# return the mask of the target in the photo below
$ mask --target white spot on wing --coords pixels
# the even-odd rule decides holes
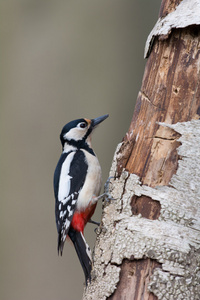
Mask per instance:
[[[64,206],[71,198],[71,196],[69,196],[67,197],[62,200],[60,200]]]
[[[60,211],[60,218],[62,218],[66,215],[66,211]]]
[[[69,206],[68,204],[67,209],[69,213],[68,215],[69,217],[72,216],[73,212],[73,209],[72,211],[70,204]]]
[[[70,195],[62,200],[58,200],[61,201],[64,206],[70,199],[74,199],[76,193],[76,196],[78,194],[76,191],[75,193]],[[76,204],[77,200],[72,200],[72,204],[71,202],[72,205]]]
[[[61,232],[61,237],[62,235],[61,239],[64,243],[66,239],[66,231],[70,225],[70,221],[67,219],[66,219]]]

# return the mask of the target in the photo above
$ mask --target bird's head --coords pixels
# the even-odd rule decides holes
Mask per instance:
[[[75,120],[72,121],[66,124],[63,128],[60,135],[60,138],[63,148],[66,143],[70,145],[73,145],[77,147],[81,147],[84,143],[86,143],[90,146],[91,135],[92,131],[96,128],[96,126],[106,119],[109,115],[107,114],[100,117],[93,119],[89,119],[83,118]]]

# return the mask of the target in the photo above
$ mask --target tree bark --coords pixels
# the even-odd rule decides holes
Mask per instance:
[[[83,299],[143,299],[147,300],[160,299],[200,299],[199,281],[200,275],[199,245],[200,241],[200,225],[198,219],[200,215],[199,164],[200,124],[199,120],[200,110],[200,88],[199,81],[200,59],[200,26],[191,24],[185,28],[172,28],[168,35],[154,37],[153,45],[148,52],[149,56],[130,127],[122,143],[118,145],[114,158],[110,174],[115,177],[111,181],[110,192],[116,200],[105,206],[101,225],[98,232],[94,255],[93,280],[85,292]],[[178,1],[163,0],[161,5],[160,14],[162,18],[173,12],[180,2],[187,4],[188,0]]]

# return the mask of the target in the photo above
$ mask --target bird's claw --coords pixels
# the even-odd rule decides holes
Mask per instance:
[[[109,192],[110,179],[114,178],[114,176],[110,176],[107,180],[104,186],[104,200],[107,202],[112,201],[110,200],[115,200],[111,195]]]
[[[104,193],[100,195],[99,196],[94,198],[95,203],[96,202],[100,199],[104,199],[107,203],[108,202],[112,200],[115,200],[111,195],[109,192],[109,188],[110,180],[111,178],[115,178],[113,176],[111,177],[109,177],[106,182],[104,186]]]
[[[100,225],[100,223],[95,221],[91,219],[87,222],[90,223],[94,224],[98,226]]]
[[[112,197],[110,193],[105,193],[104,195],[104,199],[106,202],[110,202],[112,200],[116,200],[116,199]]]
[[[108,193],[109,191],[110,179],[114,178],[114,176],[110,176],[105,183],[104,188],[105,193]]]

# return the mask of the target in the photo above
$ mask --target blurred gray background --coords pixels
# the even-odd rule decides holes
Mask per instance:
[[[59,137],[61,129],[67,122],[80,117],[93,118],[109,113],[110,117],[95,131],[93,138],[93,146],[102,166],[104,183],[107,178],[116,146],[122,139],[128,129],[131,120],[138,91],[141,85],[145,62],[143,56],[145,41],[157,19],[161,0],[120,0],[87,0],[83,1],[43,0],[1,0],[0,5],[0,61],[1,71],[0,132],[0,153],[1,173],[0,188],[1,198],[0,221],[0,300],[76,300],[82,298],[84,275],[74,249],[71,244],[66,242],[62,259],[57,254],[57,234],[54,216],[53,173],[61,152]],[[89,224],[85,232],[86,238],[92,249],[95,241],[94,225]],[[101,214],[101,201],[93,218],[100,222]]]

